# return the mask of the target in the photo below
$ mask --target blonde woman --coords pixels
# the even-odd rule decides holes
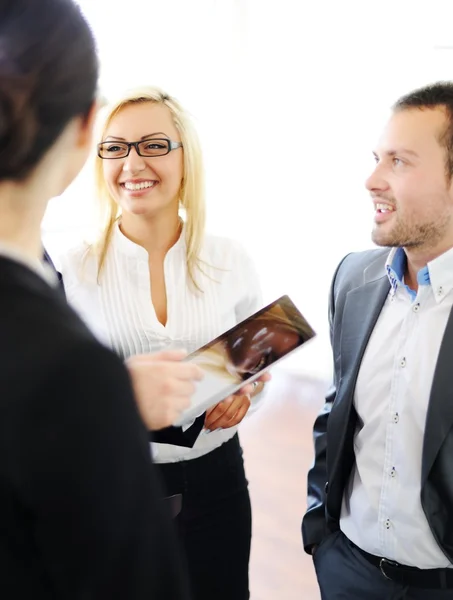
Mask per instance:
[[[199,141],[187,113],[175,99],[155,88],[143,88],[129,92],[104,110],[99,131],[96,165],[96,194],[103,210],[103,228],[97,244],[79,246],[64,257],[61,264],[67,297],[97,335],[123,358],[174,348],[193,351],[262,307],[260,288],[252,263],[239,245],[227,239],[206,235],[203,168]],[[249,598],[248,572],[251,532],[251,509],[237,426],[250,408],[250,394],[241,393],[222,402],[207,413],[204,431],[191,449],[159,443],[154,446],[154,455],[169,495],[183,493],[183,508],[176,522],[186,555],[194,600],[244,600]],[[260,395],[262,382],[254,388],[255,396]]]

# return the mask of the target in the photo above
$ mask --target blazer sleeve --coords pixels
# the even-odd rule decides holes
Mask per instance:
[[[307,482],[308,491],[307,504],[307,510],[302,521],[302,536],[305,551],[310,554],[314,545],[319,545],[327,533],[326,508],[327,462],[327,429],[329,416],[336,397],[336,373],[334,373],[334,382],[327,392],[324,406],[315,421],[313,429],[314,449],[314,461],[308,473]],[[333,327],[335,311],[335,301],[336,293],[335,284],[338,273],[346,257],[340,263],[336,270],[330,289],[328,315],[329,320],[331,345],[333,345]]]
[[[22,474],[18,485],[24,506],[33,525],[36,549],[42,560],[42,568],[57,597],[63,600],[86,598],[111,600],[163,598],[187,599],[185,575],[182,569],[172,522],[163,501],[163,493],[151,460],[147,433],[138,414],[127,372],[119,358],[90,339],[62,352],[35,389],[33,401],[23,415],[23,440],[16,448],[17,472]]]

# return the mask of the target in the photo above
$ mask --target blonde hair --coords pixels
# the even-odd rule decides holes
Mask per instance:
[[[128,90],[113,102],[101,109],[97,129],[96,142],[104,140],[106,131],[112,120],[123,108],[134,104],[151,103],[162,104],[170,110],[174,124],[180,134],[183,147],[183,181],[180,192],[180,206],[185,210],[185,232],[187,268],[190,280],[196,289],[200,291],[195,275],[196,270],[200,267],[200,252],[204,234],[206,214],[205,204],[204,173],[200,142],[188,113],[177,100],[156,87],[146,86]],[[93,246],[98,258],[98,281],[102,271],[115,225],[121,215],[121,209],[108,190],[103,173],[102,159],[96,156],[95,169],[95,187],[100,210],[101,231],[98,241]]]

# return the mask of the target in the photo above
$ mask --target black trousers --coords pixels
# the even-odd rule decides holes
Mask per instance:
[[[379,568],[371,564],[350,542],[340,530],[328,535],[315,552],[314,563],[321,592],[321,600],[453,600],[453,590],[423,589],[402,585],[384,577]]]
[[[186,558],[191,584],[193,600],[249,600],[248,572],[251,538],[251,507],[240,444],[237,433],[232,439],[208,454],[196,459],[175,463],[157,464],[168,495],[183,493],[182,509],[175,521]]]

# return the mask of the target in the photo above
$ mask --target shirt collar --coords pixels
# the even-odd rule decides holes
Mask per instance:
[[[432,261],[428,263],[431,285],[437,302],[440,302],[453,288],[453,247]]]
[[[112,240],[121,253],[127,256],[144,259],[148,260],[148,253],[143,247],[126,237],[120,229],[120,222],[119,219],[114,228]],[[184,220],[180,236],[174,245],[170,248],[169,253],[179,248],[185,248],[185,244],[186,226]]]
[[[453,247],[449,250],[430,262],[417,273],[417,281],[420,286],[431,286],[437,303],[440,302],[453,288]],[[390,252],[386,264],[386,271],[390,282],[392,296],[399,286],[404,287],[414,299],[417,294],[404,283],[404,272],[406,267],[407,259],[403,248],[393,248]]]
[[[47,264],[37,258],[33,259],[26,254],[19,248],[11,244],[0,242],[0,256],[8,258],[25,266],[33,271],[42,278],[50,285],[56,287],[59,282],[55,271]]]

